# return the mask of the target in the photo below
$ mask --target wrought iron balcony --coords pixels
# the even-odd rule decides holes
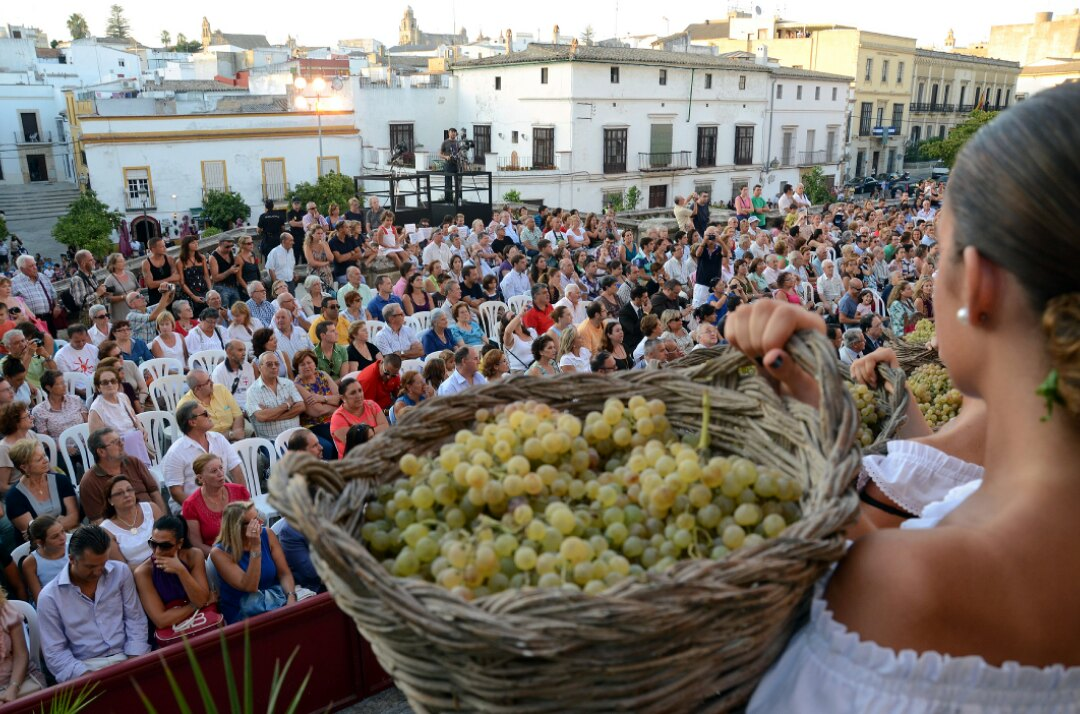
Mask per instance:
[[[140,211],[146,209],[152,210],[156,208],[155,194],[152,188],[142,190],[137,193],[125,192],[125,209],[128,211]]]
[[[51,132],[45,131],[32,132],[16,131],[14,134],[16,144],[49,144],[53,143],[53,137]]]
[[[804,151],[800,153],[799,166],[806,166],[821,165],[826,163],[826,151],[824,150]]]
[[[691,167],[691,151],[678,151],[676,152],[639,152],[639,170],[644,171],[658,171],[687,169]]]

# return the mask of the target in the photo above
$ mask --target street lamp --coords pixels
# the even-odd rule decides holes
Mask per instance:
[[[293,86],[302,93],[296,98],[296,105],[298,109],[303,110],[314,109],[317,118],[320,172],[323,153],[321,122],[322,101],[327,99],[331,110],[340,108],[339,98],[327,92],[327,82],[321,77],[316,77],[309,82],[303,76],[298,76],[294,81]],[[337,92],[342,89],[343,83],[340,77],[333,77],[329,87],[332,92]],[[304,94],[305,89],[311,89],[310,94]]]

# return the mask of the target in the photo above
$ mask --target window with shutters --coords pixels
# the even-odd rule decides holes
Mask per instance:
[[[659,69],[659,85],[663,86],[667,86],[667,69]]]
[[[833,87],[831,97],[832,101],[836,101],[838,97],[838,89],[837,87]]]
[[[483,164],[485,156],[491,152],[491,125],[473,125],[473,139],[475,143],[474,152],[474,162]]]
[[[905,63],[901,61],[902,62],[898,62],[897,83],[903,83]]]
[[[619,67],[610,67],[610,84],[618,84],[620,81],[620,74]]]
[[[324,156],[319,159],[318,171],[320,177],[326,175],[333,173],[340,173],[340,160],[338,156]]]
[[[881,81],[882,83],[886,83],[888,79],[889,71],[889,60],[883,60],[882,64]]]
[[[802,100],[803,90],[803,89],[802,85],[797,85],[796,94],[796,99],[798,100]]]
[[[859,136],[867,136],[871,135],[872,123],[872,118],[873,104],[869,102],[862,102],[860,108]]]
[[[494,79],[494,89],[497,91],[501,91],[502,85],[501,76],[496,76]]]
[[[228,192],[228,187],[226,165],[225,160],[206,160],[201,162],[201,172],[204,196],[209,191]]]
[[[904,104],[902,103],[894,103],[893,108],[891,126],[895,128],[899,131],[902,124]]]
[[[717,149],[718,127],[714,126],[704,126],[698,127],[697,136],[696,165],[699,167],[711,167],[716,166],[717,158]]]
[[[706,89],[711,89],[713,85],[713,75],[710,73],[706,73],[705,76],[704,85]]]
[[[746,75],[739,75],[738,86],[739,90],[746,90]]]
[[[627,136],[628,130],[624,128],[614,128],[610,129],[604,128],[603,133],[604,141],[603,170],[604,174],[613,173],[624,173],[627,169]]]
[[[532,141],[533,157],[532,168],[537,169],[551,169],[555,168],[554,154],[554,127],[535,127],[532,131]]]
[[[783,85],[781,84],[777,84],[776,87],[776,99],[782,99],[783,97]]]
[[[815,101],[819,101],[821,96],[821,87],[816,85],[815,90]]]
[[[884,113],[885,109],[883,105],[882,107],[878,107],[877,112],[875,127],[882,127],[884,124]]]
[[[794,164],[794,140],[794,129],[785,129],[782,136],[782,145],[780,163],[784,166],[790,166]]]
[[[150,169],[147,165],[143,167],[125,167],[123,171],[125,187],[125,198],[126,208],[133,209],[145,207],[154,209],[155,203]]]
[[[837,131],[834,129],[829,129],[827,133],[826,150],[826,163],[833,163],[837,160],[836,153],[836,147]]]
[[[286,175],[285,158],[266,158],[261,161],[262,168],[263,200],[269,200],[280,201],[285,199],[289,190]]]
[[[649,188],[649,208],[668,208],[668,189],[667,185],[651,185]]]
[[[873,58],[867,58],[866,62],[864,79],[869,82],[871,79],[873,67]]]
[[[749,165],[753,163],[754,133],[754,126],[735,126],[734,164],[739,165]]]
[[[541,67],[541,75],[540,80],[541,84],[548,84],[548,67]]]

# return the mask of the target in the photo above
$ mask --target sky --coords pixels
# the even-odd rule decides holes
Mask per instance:
[[[225,3],[194,0],[171,2],[108,0],[40,0],[22,3],[8,2],[0,15],[0,22],[36,26],[45,31],[50,39],[69,39],[66,20],[72,13],[83,13],[93,34],[103,35],[111,3],[122,4],[134,37],[147,46],[159,45],[162,29],[198,40],[204,14],[215,31],[266,35],[272,44],[283,44],[290,33],[303,46],[331,45],[340,39],[373,37],[391,46],[397,43],[398,27],[407,3],[381,2],[346,3],[312,0],[303,3],[275,0]],[[549,41],[554,23],[564,35],[579,35],[590,25],[596,39],[633,34],[667,34],[681,30],[689,23],[725,17],[728,6],[717,2],[710,14],[695,2],[672,8],[647,0],[546,0],[540,3],[500,3],[478,0],[412,0],[412,4],[421,31],[443,33],[464,25],[471,39],[481,30],[493,38],[502,30],[538,33],[542,41]],[[1037,11],[1052,11],[1058,16],[1072,13],[1080,0],[1039,0],[1027,9],[1010,3],[981,0],[952,0],[930,4],[852,0],[789,2],[750,0],[730,5],[747,11],[760,4],[764,13],[775,12],[786,19],[832,22],[868,30],[916,38],[920,46],[942,45],[949,28],[954,30],[958,47],[988,38],[991,25],[1031,23]]]

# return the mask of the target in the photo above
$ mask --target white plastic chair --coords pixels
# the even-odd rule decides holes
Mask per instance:
[[[800,283],[797,287],[797,291],[805,306],[810,306],[814,305],[814,287],[809,283]]]
[[[69,344],[68,341],[63,340],[59,339],[54,339],[54,354],[64,347],[65,347]]]
[[[422,372],[424,364],[424,359],[409,359],[407,360],[403,360],[401,365],[400,372],[402,374],[409,370],[420,371]]]
[[[58,464],[58,450],[56,442],[52,437],[47,434],[39,433],[35,433],[36,437],[42,444],[46,454],[50,462],[50,471],[56,472]]]
[[[25,622],[25,630],[27,634],[28,654],[31,660],[38,663],[40,668],[40,636],[37,613],[32,604],[19,600],[12,599],[8,601],[8,605],[22,616]],[[18,547],[11,555],[15,560],[15,552],[19,551]],[[29,547],[27,547],[27,555],[29,552]]]
[[[280,518],[271,526],[271,530],[280,537],[282,531],[286,527],[287,523],[286,518]]]
[[[499,321],[500,310],[508,310],[509,306],[505,303],[500,301],[488,301],[480,304],[480,313],[481,323],[488,338],[501,345],[501,327]]]
[[[197,352],[189,356],[188,361],[188,366],[189,370],[202,369],[208,373],[211,373],[215,367],[226,359],[226,352],[222,349],[211,349]]]
[[[886,309],[885,302],[880,294],[872,288],[868,288],[873,296],[874,303],[873,312],[883,318],[886,316]]]
[[[342,377],[342,381],[349,378],[356,379],[360,373],[359,369],[358,371],[351,372],[347,374]]]
[[[221,581],[218,573],[210,555],[206,556],[205,569],[210,589],[214,592],[220,592],[220,587]]]
[[[166,375],[153,381],[148,388],[152,403],[162,410],[175,412],[179,400],[189,389],[186,379],[183,375]]]
[[[431,311],[423,311],[410,316],[406,317],[405,324],[418,334],[427,329],[430,325],[431,315]]]
[[[165,482],[160,464],[169,447],[181,437],[177,421],[174,413],[166,411],[156,410],[142,412],[136,416],[150,438],[151,444],[153,444],[155,453],[151,454],[151,463],[148,469],[155,477],[161,485]]]
[[[369,341],[374,342],[375,338],[382,330],[387,328],[386,323],[376,320],[368,320],[366,323],[369,335]]]
[[[283,432],[276,437],[274,443],[275,451],[278,458],[282,457],[287,449],[287,444],[292,434],[300,430],[304,430],[306,427],[294,427]]]
[[[176,358],[167,357],[165,358],[156,358],[145,361],[139,365],[139,369],[147,383],[168,375],[178,374],[182,375],[184,371],[183,364]]]
[[[21,565],[21,560],[28,556],[31,551],[32,543],[28,541],[21,544],[14,549],[11,553],[11,557],[13,562],[17,568]]]
[[[507,301],[510,311],[519,316],[531,307],[532,303],[531,296],[525,295],[519,295],[509,298]]]
[[[827,248],[828,259],[833,261],[835,263],[837,256],[835,249],[831,247]]]
[[[83,475],[75,472],[75,466],[70,453],[70,446],[74,446],[78,451],[81,457],[84,470],[88,470],[95,465],[96,461],[88,446],[89,428],[88,423],[74,425],[61,433],[57,447],[61,457],[63,458],[65,470],[69,477],[73,486],[77,488],[77,481]]]
[[[259,451],[265,451],[269,460],[269,466],[272,470],[277,460],[278,456],[274,443],[265,438],[253,437],[234,442],[233,446],[239,456],[247,487],[252,497],[257,510],[272,519],[278,517],[278,512],[269,504],[268,497],[262,489],[259,471]]]
[[[83,399],[88,408],[93,400],[94,392],[93,379],[91,375],[77,372],[68,372],[64,374],[66,393],[76,396],[80,396],[75,390],[83,390]]]

